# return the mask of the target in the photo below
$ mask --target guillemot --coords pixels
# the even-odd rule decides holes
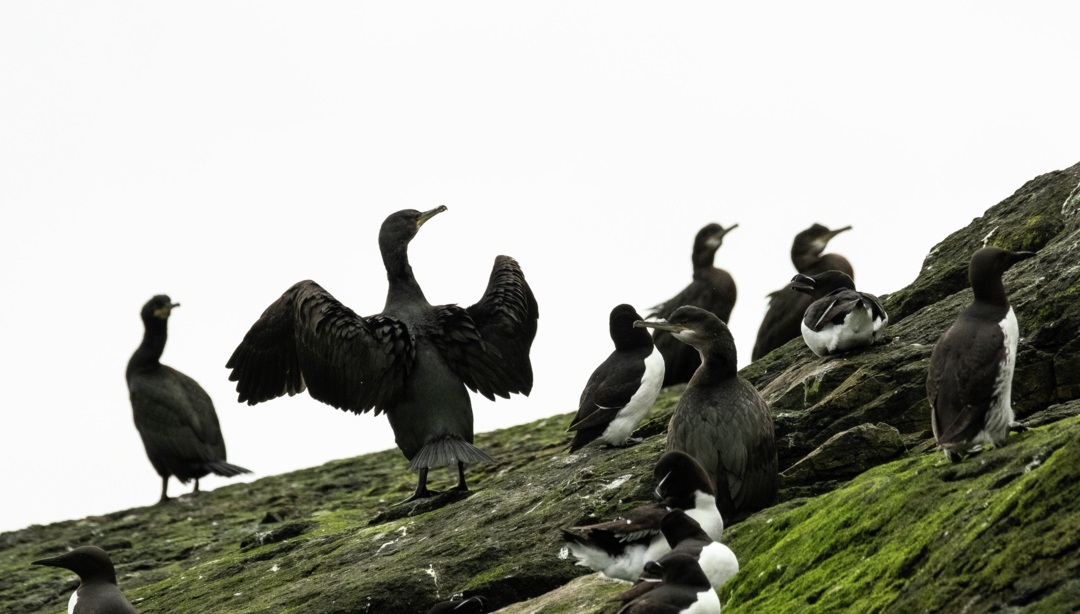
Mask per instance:
[[[60,556],[33,561],[34,565],[51,566],[70,570],[79,576],[80,584],[70,598],[68,604],[68,614],[136,614],[136,610],[118,588],[114,566],[106,552],[96,546],[82,546]]]

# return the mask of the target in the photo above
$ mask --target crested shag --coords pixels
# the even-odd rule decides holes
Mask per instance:
[[[667,330],[677,339],[696,348],[702,358],[702,364],[691,379],[682,395],[669,423],[667,441],[667,450],[680,450],[697,459],[708,472],[716,487],[716,503],[726,526],[742,520],[751,514],[776,502],[779,478],[773,421],[768,407],[754,386],[737,374],[734,338],[725,324],[713,314],[700,308],[686,306],[677,309],[666,322],[637,322],[638,326]]]
[[[972,303],[960,313],[957,319],[942,335],[932,351],[926,386],[932,413],[932,428],[939,446],[951,461],[958,462],[967,453],[981,450],[981,444],[1003,445],[1011,427],[1015,426],[1011,400],[1011,389],[1019,336],[1018,322],[1005,292],[1001,275],[1016,263],[1037,255],[1032,252],[1015,252],[993,247],[985,247],[975,252],[970,260],[969,275],[974,297]]]
[[[497,255],[486,290],[479,302],[465,309],[453,304],[431,306],[415,278],[407,256],[408,245],[423,224],[447,208],[442,206],[429,211],[401,210],[387,217],[380,228],[379,245],[388,280],[387,300],[381,313],[361,318],[310,279],[296,283],[262,313],[229,359],[230,379],[237,382],[238,400],[252,405],[287,394],[293,395],[305,390],[318,401],[356,413],[386,413],[401,452],[419,472],[415,493],[405,501],[431,496],[426,484],[429,467],[457,465],[459,480],[455,490],[467,491],[464,463],[493,460],[473,444],[473,415],[467,387],[489,398],[531,391],[533,376],[529,355],[538,317],[537,303],[516,260]]]
[[[769,306],[759,329],[751,360],[757,360],[789,341],[800,336],[802,317],[812,301],[808,296],[787,287],[769,294]],[[813,275],[830,270],[839,270],[854,279],[853,269],[847,259],[838,254],[822,254],[829,241],[838,234],[850,230],[851,226],[831,230],[821,224],[815,224],[796,235],[791,248],[791,260],[799,274]]]
[[[167,338],[168,319],[173,309],[180,306],[165,295],[156,295],[142,307],[141,316],[145,330],[143,340],[128,362],[126,374],[135,425],[141,436],[147,455],[155,470],[162,478],[161,503],[167,500],[168,476],[174,476],[183,484],[195,479],[194,493],[199,493],[199,479],[210,473],[226,477],[251,472],[247,469],[226,462],[226,450],[217,415],[211,399],[204,389],[192,378],[160,362]]]
[[[735,224],[725,229],[720,224],[712,223],[702,228],[695,237],[692,254],[693,273],[692,282],[673,298],[652,308],[648,317],[666,319],[678,308],[684,305],[691,305],[705,309],[715,314],[724,322],[728,324],[737,295],[735,282],[728,272],[714,266],[714,257],[725,235],[739,225]],[[694,349],[673,339],[666,331],[656,330],[653,334],[656,347],[664,357],[666,365],[663,387],[689,381],[700,362],[698,354]]]

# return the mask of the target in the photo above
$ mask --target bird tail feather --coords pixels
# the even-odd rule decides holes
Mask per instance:
[[[214,461],[207,464],[207,468],[214,474],[225,477],[232,477],[241,474],[253,473],[250,470],[224,461]]]
[[[481,449],[456,437],[448,436],[429,441],[410,462],[408,468],[413,469],[441,466],[452,466],[458,463],[495,462],[493,458]]]

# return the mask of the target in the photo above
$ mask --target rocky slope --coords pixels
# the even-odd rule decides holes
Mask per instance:
[[[1080,608],[1080,338],[1080,169],[1080,165],[1038,177],[931,250],[915,283],[883,299],[892,319],[888,343],[851,355],[818,360],[798,339],[746,368],[743,374],[763,391],[776,416],[785,481],[781,504],[725,531],[725,540],[739,556],[743,570],[722,591],[725,613],[801,611],[811,606],[826,611],[1067,611]],[[557,529],[588,517],[607,518],[652,498],[651,467],[663,447],[663,428],[679,397],[679,388],[665,390],[641,432],[646,442],[625,450],[586,449],[566,455],[569,414],[476,437],[500,461],[470,474],[477,490],[465,499],[439,498],[430,506],[389,508],[409,494],[413,478],[395,449],[149,507],[0,534],[0,610],[7,612],[62,612],[76,580],[62,571],[28,566],[30,561],[82,544],[95,543],[112,553],[122,588],[143,612],[417,613],[457,593],[480,594],[508,612],[614,612],[608,599],[624,587],[561,559]],[[1040,253],[1012,269],[1004,279],[1022,327],[1013,402],[1018,415],[1034,429],[1011,437],[1009,444],[954,466],[933,450],[923,382],[932,344],[971,297],[965,277],[968,257],[985,243]],[[453,484],[452,476],[437,472],[435,487]]]

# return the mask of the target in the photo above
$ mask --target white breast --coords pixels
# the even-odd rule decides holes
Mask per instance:
[[[72,594],[69,600],[68,605],[68,614],[74,614],[76,605],[78,600],[78,592],[76,589]]]
[[[688,608],[683,610],[683,614],[720,614],[721,610],[721,605],[716,592],[712,590],[697,593],[697,601]]]
[[[621,445],[628,439],[651,408],[656,399],[664,379],[665,365],[663,357],[654,347],[652,352],[645,360],[645,371],[638,389],[627,404],[609,424],[599,439],[603,442],[612,445]]]
[[[1011,306],[1005,317],[999,324],[1004,335],[1005,355],[999,366],[998,374],[995,379],[993,396],[985,420],[984,429],[975,438],[974,443],[990,443],[996,445],[1002,445],[1007,438],[1009,427],[1015,418],[1011,405],[1011,389],[1019,337],[1018,324],[1014,311]]]

